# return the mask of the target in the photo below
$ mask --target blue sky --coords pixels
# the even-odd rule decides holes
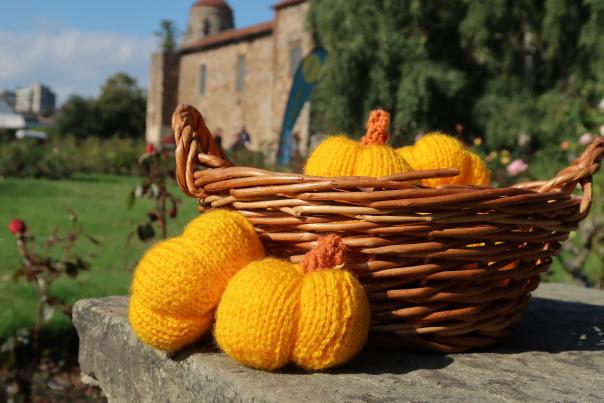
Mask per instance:
[[[181,31],[185,31],[189,7],[194,1],[156,0],[152,1],[128,0],[1,0],[0,5],[0,87],[11,89],[35,81],[40,81],[51,86],[59,94],[59,100],[63,101],[69,94],[96,95],[99,87],[106,77],[118,71],[124,71],[136,77],[141,85],[147,87],[149,54],[157,48],[157,41],[153,34],[160,20],[165,18],[174,20]],[[277,0],[230,0],[229,3],[234,10],[236,27],[241,27],[269,20],[273,17],[273,11],[270,7]]]

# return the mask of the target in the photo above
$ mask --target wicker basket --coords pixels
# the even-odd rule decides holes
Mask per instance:
[[[172,122],[176,140],[176,166],[177,180],[183,192],[198,199],[201,211],[218,207],[238,210],[252,221],[271,256],[288,256],[295,263],[309,249],[313,248],[319,235],[332,232],[340,234],[348,248],[347,267],[358,275],[366,290],[372,306],[371,340],[381,343],[393,343],[450,353],[488,346],[507,334],[512,326],[519,321],[539,281],[539,274],[547,270],[560,250],[560,245],[588,214],[592,200],[592,178],[604,153],[604,138],[596,139],[579,158],[550,181],[524,183],[508,188],[493,188],[466,186],[447,186],[434,189],[414,184],[418,179],[458,175],[457,171],[449,169],[418,171],[380,178],[356,177],[325,178],[274,172],[248,167],[234,167],[215,143],[200,113],[190,105],[181,105],[175,111]],[[582,197],[571,194],[578,184],[582,188]]]

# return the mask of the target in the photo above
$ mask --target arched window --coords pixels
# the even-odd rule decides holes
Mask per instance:
[[[208,36],[210,33],[210,23],[208,19],[204,19],[203,22],[203,32],[204,36]]]

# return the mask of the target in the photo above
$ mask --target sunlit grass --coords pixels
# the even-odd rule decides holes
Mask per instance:
[[[127,244],[128,235],[145,217],[145,213],[153,204],[152,200],[139,200],[130,211],[125,207],[129,190],[139,182],[139,178],[101,175],[82,175],[70,180],[57,181],[36,179],[0,179],[0,338],[4,337],[21,327],[34,324],[35,297],[33,288],[23,280],[16,282],[12,279],[12,274],[20,265],[12,234],[7,229],[8,222],[16,217],[24,220],[40,242],[44,240],[56,226],[69,230],[68,209],[74,209],[79,216],[79,221],[85,231],[99,240],[102,244],[95,246],[82,237],[75,251],[90,261],[93,270],[83,273],[75,279],[64,277],[56,281],[51,288],[51,295],[70,304],[81,298],[127,294],[132,269],[148,245],[142,243],[135,237]],[[194,201],[184,196],[174,184],[172,191],[182,201],[178,219],[169,222],[169,234],[177,234],[186,222],[197,214]],[[69,321],[60,313],[56,313],[49,326],[54,327],[69,326]]]

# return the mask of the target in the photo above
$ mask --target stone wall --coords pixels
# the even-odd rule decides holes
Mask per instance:
[[[149,143],[159,144],[162,137],[171,134],[171,116],[177,104],[177,91],[179,79],[179,64],[180,56],[175,53],[158,52],[151,55],[150,77],[147,96],[146,131],[146,141]]]
[[[219,127],[223,129],[223,146],[228,147],[235,141],[236,135],[244,125],[251,136],[253,146],[264,149],[275,140],[271,128],[271,103],[273,80],[273,75],[270,67],[273,55],[273,43],[270,35],[254,39],[235,43],[216,48],[188,54],[182,56],[180,67],[179,102],[193,105],[203,113],[209,128],[212,132]],[[236,88],[237,66],[239,56],[244,56],[246,62],[245,87],[238,92]],[[200,95],[200,66],[206,64],[205,95]]]

